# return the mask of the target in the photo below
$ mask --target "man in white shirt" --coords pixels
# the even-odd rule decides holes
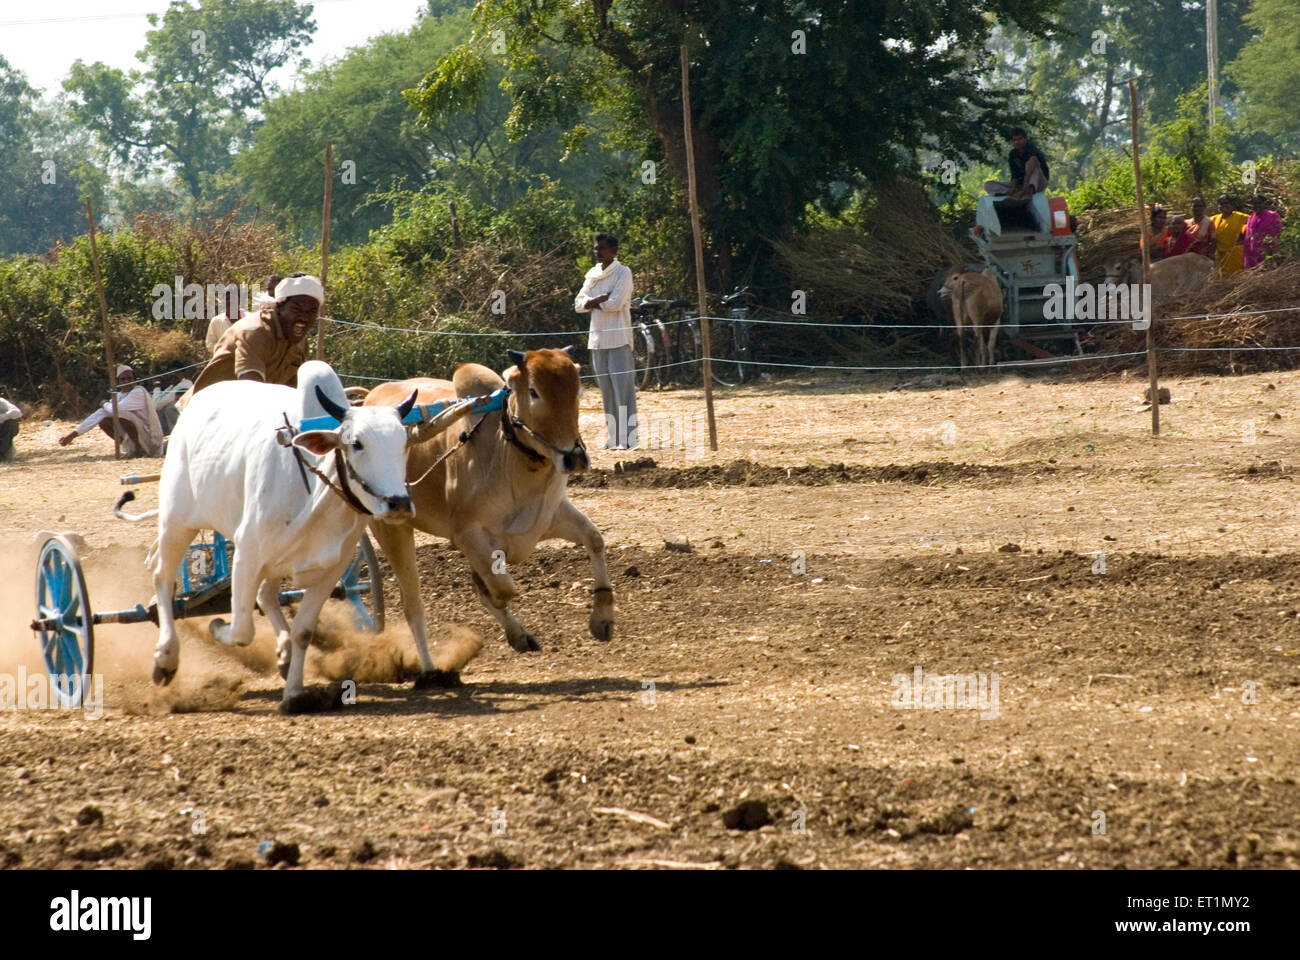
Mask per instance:
[[[617,260],[618,239],[607,233],[596,234],[593,250],[596,265],[586,273],[582,288],[575,300],[575,311],[591,314],[588,345],[592,358],[593,370],[600,388],[607,427],[606,449],[630,449],[637,446],[637,418],[635,388],[635,363],[632,350],[633,336],[630,308],[632,296],[632,274],[628,267]]]
[[[172,431],[179,416],[179,411],[176,406],[176,401],[192,387],[192,382],[184,377],[181,369],[174,369],[162,378],[152,392],[152,401],[165,436],[169,436]]]
[[[143,456],[162,457],[163,432],[149,392],[142,386],[129,387],[134,381],[134,371],[127,365],[120,365],[116,371],[119,388],[118,417],[122,432],[121,443],[123,452],[129,457]],[[111,399],[71,431],[58,439],[59,444],[64,447],[77,437],[98,426],[110,437],[114,436]]]
[[[13,451],[13,439],[17,434],[22,413],[19,408],[0,396],[0,460],[7,459]]]
[[[237,297],[229,295],[223,311],[210,320],[205,337],[205,343],[209,353],[213,354],[222,337],[229,328],[245,316]],[[275,286],[284,278],[279,275],[273,275],[268,279],[266,291],[268,296],[256,295],[252,307],[255,313],[268,303],[274,301]]]

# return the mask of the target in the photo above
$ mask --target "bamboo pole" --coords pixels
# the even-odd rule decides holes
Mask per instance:
[[[1152,239],[1149,228],[1149,219],[1145,210],[1140,163],[1138,126],[1139,120],[1139,110],[1135,78],[1128,78],[1131,110],[1131,132],[1136,200],[1142,237],[1142,274],[1144,290],[1150,290],[1151,250]],[[1149,304],[1150,313],[1146,331],[1146,344],[1152,419],[1151,430],[1153,436],[1159,436],[1159,394],[1156,355],[1154,342],[1155,310],[1154,299]]]
[[[697,194],[694,155],[687,47],[684,43],[680,48],[682,83],[683,116],[689,204],[694,243],[699,319],[703,348],[702,373],[711,451],[718,451],[717,434],[713,400],[711,363],[711,335],[707,304],[707,294],[704,270],[703,241]]]
[[[91,198],[86,196],[86,208],[93,267],[100,307],[110,387],[110,395],[113,425],[114,449],[115,459],[121,459],[121,429],[119,417],[116,367],[111,338],[111,329],[97,248],[97,238]]]
[[[327,288],[331,204],[332,198],[332,141],[326,141],[324,201],[322,229],[321,268],[320,280],[323,288]],[[316,356],[318,360],[324,360],[324,337],[327,320],[324,316],[323,303],[317,323]]]

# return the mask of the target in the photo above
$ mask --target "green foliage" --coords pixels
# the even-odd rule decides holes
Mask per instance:
[[[885,0],[867,5],[824,5],[814,11],[798,0],[762,5],[697,0],[668,7],[658,0],[629,0],[612,16],[608,2],[562,3],[557,0],[484,0],[475,7],[476,38],[439,62],[413,98],[432,122],[472,91],[476,64],[495,43],[507,68],[503,85],[511,97],[510,136],[552,124],[577,127],[575,104],[585,102],[616,122],[606,141],[615,148],[654,147],[678,189],[684,182],[685,163],[678,46],[691,43],[697,178],[716,284],[728,284],[737,262],[742,273],[762,271],[771,259],[763,237],[791,236],[809,204],[823,199],[836,182],[865,183],[886,178],[900,165],[899,151],[929,145],[950,156],[968,156],[990,146],[997,134],[990,120],[1007,115],[1007,92],[981,83],[992,59],[981,50],[995,17],[1014,19],[1036,34],[1046,30],[1045,14],[1057,8],[1056,0],[979,0],[966,4],[919,5],[908,0]]]
[[[1221,123],[1210,129],[1205,114],[1206,93],[1203,85],[1178,98],[1176,116],[1168,122],[1154,126],[1150,140],[1141,160],[1144,198],[1147,203],[1184,204],[1192,197],[1199,195],[1210,200],[1221,191],[1237,187],[1238,168],[1234,165],[1227,127]],[[1135,184],[1131,153],[1117,148],[1100,157],[1097,175],[1078,182],[1067,197],[1072,210],[1103,209],[1134,204]]]
[[[998,83],[1023,85],[1024,95],[1015,101],[1023,109],[1034,108],[1044,120],[1034,132],[1051,159],[1055,183],[1066,184],[1097,174],[1106,151],[1120,148],[1128,135],[1129,99],[1126,78],[1137,75],[1142,115],[1157,122],[1169,122],[1178,112],[1178,98],[1206,80],[1204,0],[1074,0],[1063,8],[1058,29],[1049,40],[1035,38],[1012,24],[1001,25],[990,43],[997,56],[994,77]],[[1245,46],[1250,34],[1242,17],[1251,0],[1218,0],[1220,62],[1226,64]],[[1228,103],[1237,90],[1230,77],[1222,84],[1221,99]]]
[[[85,227],[84,195],[89,194],[98,203],[103,183],[90,163],[85,141],[66,125],[58,112],[37,102],[35,89],[0,56],[0,155],[5,158],[4,178],[0,180],[0,256],[18,252],[43,252],[60,240],[71,237]]]
[[[250,115],[275,91],[266,74],[294,59],[315,30],[308,5],[282,0],[231,0],[199,7],[186,0],[174,0],[162,16],[151,15],[145,47],[138,55],[147,68],[126,73],[99,63],[76,62],[63,86],[74,98],[71,110],[75,120],[94,131],[115,158],[143,173],[160,164],[176,172],[195,201],[202,197],[205,180],[231,167],[231,146],[247,140],[254,125]]]
[[[1288,150],[1300,149],[1300,6],[1291,0],[1255,0],[1244,20],[1256,34],[1228,67],[1227,72],[1241,87],[1245,103],[1243,113],[1248,122],[1276,138],[1279,145]]]

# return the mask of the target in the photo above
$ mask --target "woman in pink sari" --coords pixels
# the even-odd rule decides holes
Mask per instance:
[[[1279,215],[1271,209],[1266,197],[1256,194],[1251,201],[1252,213],[1246,223],[1243,233],[1243,265],[1247,270],[1260,266],[1268,256],[1276,252],[1277,240],[1282,228],[1282,221]]]

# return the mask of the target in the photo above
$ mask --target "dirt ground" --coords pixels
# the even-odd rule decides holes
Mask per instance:
[[[580,548],[549,543],[515,574],[524,592],[514,609],[544,644],[542,653],[516,655],[473,597],[464,560],[431,538],[420,547],[424,602],[435,634],[472,629],[487,641],[456,691],[415,691],[399,679],[415,660],[393,581],[386,581],[390,628],[377,638],[348,631],[342,611],[331,611],[308,679],[355,678],[359,702],[332,714],[282,717],[269,629],[244,651],[211,642],[202,621],[186,622],[180,677],[163,691],[149,684],[152,625],[100,627],[95,655],[105,683],[102,717],[49,710],[0,711],[0,867],[53,867],[447,867],[808,868],[823,867],[1300,867],[1300,530],[1295,515],[1300,372],[1253,376],[1173,379],[1159,439],[1152,439],[1137,380],[1045,376],[960,380],[812,378],[719,391],[717,454],[709,451],[699,398],[683,391],[641,394],[643,450],[595,455],[595,471],[572,482],[572,498],[605,533],[617,596],[616,638],[604,646],[586,634],[591,573]],[[67,424],[23,423],[18,458],[0,469],[0,674],[42,669],[30,620],[37,532],[70,530],[81,534],[94,609],[134,606],[152,593],[141,562],[153,529],[112,519],[121,474],[156,472],[159,461],[113,462],[108,441],[87,436],[65,450],[53,442]],[[907,695],[921,676],[972,675],[979,702]],[[594,448],[602,438],[598,396],[590,389],[583,397],[584,434]]]

